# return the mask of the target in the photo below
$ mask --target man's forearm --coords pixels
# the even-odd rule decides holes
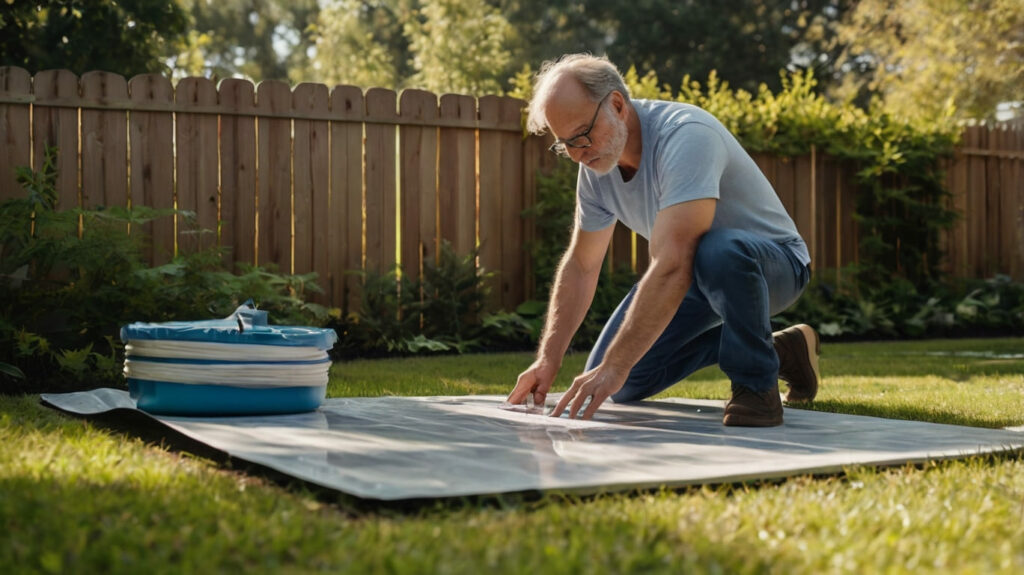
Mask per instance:
[[[538,358],[543,358],[560,363],[569,346],[573,336],[585,317],[594,296],[599,273],[585,272],[567,253],[559,266],[548,307],[544,330],[538,348]]]

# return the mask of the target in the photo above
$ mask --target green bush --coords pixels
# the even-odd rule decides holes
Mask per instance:
[[[222,252],[216,248],[177,256],[165,265],[149,267],[142,255],[146,237],[140,232],[142,224],[159,217],[171,217],[179,212],[142,207],[56,210],[55,167],[56,150],[49,149],[39,172],[19,168],[17,177],[27,196],[0,203],[0,391],[30,392],[72,389],[121,384],[122,343],[117,340],[120,326],[136,321],[197,320],[224,317],[250,297],[277,323],[322,324],[327,320],[327,309],[304,301],[305,293],[318,290],[311,276],[279,275],[270,269],[242,265],[239,275],[224,270]]]
[[[1024,331],[1024,284],[1013,282],[1008,276],[998,276],[985,280],[965,280],[932,284],[920,289],[904,279],[898,279],[870,288],[857,288],[851,280],[839,281],[838,277],[849,278],[851,273],[837,273],[833,270],[818,273],[794,307],[772,319],[779,326],[805,322],[815,327],[824,339],[839,340],[935,338],[939,337],[1000,336],[1018,335]]]
[[[494,275],[477,265],[477,250],[462,256],[456,254],[448,242],[443,241],[437,262],[424,262],[422,278],[412,278],[397,266],[385,273],[351,272],[363,277],[359,310],[333,323],[341,338],[337,350],[341,357],[356,357],[446,352],[463,353],[470,351],[523,348],[531,342],[531,324],[518,314],[508,312],[490,313],[485,312],[489,291],[488,280]]]

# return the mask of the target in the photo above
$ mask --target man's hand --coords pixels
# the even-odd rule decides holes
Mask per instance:
[[[621,372],[603,363],[595,368],[578,376],[556,406],[551,416],[559,417],[565,408],[569,406],[569,417],[574,420],[588,398],[590,402],[582,413],[582,419],[591,419],[596,411],[605,400],[622,388],[628,375],[628,371]]]
[[[516,386],[508,397],[507,402],[514,405],[518,405],[524,403],[529,395],[533,395],[534,406],[543,406],[548,392],[560,367],[545,360],[537,359],[529,368],[519,375]]]

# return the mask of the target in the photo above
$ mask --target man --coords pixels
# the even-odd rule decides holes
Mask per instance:
[[[817,334],[805,324],[772,335],[769,318],[794,303],[810,278],[808,250],[767,179],[733,136],[712,115],[694,106],[675,102],[632,100],[619,71],[606,59],[578,53],[544,64],[536,77],[527,125],[535,134],[550,130],[556,139],[552,149],[579,163],[576,218],[570,244],[558,267],[536,361],[521,375],[507,401],[520,405],[529,397],[542,406],[571,340],[589,308],[616,220],[649,240],[651,264],[608,321],[587,362],[585,372],[578,376],[551,413],[557,418],[568,407],[570,417],[591,418],[604,401],[629,402],[652,396],[701,368],[717,363],[732,382],[732,397],[725,407],[724,425],[775,426],[784,422],[778,384],[780,376],[790,384],[787,401],[811,401],[817,392]]]

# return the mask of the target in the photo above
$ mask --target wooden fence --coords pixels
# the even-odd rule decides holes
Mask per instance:
[[[952,207],[961,214],[961,218],[946,238],[945,251],[951,272],[958,277],[985,278],[998,274],[1006,274],[1018,281],[1024,281],[1024,122],[991,126],[972,126],[965,129],[956,155],[947,168],[947,184],[952,196]]]
[[[213,241],[232,247],[229,261],[277,265],[282,272],[317,272],[330,304],[351,307],[359,281],[347,272],[360,269],[386,271],[399,262],[406,273],[419,273],[423,262],[435,257],[442,238],[462,255],[479,245],[479,263],[496,272],[492,305],[511,308],[524,300],[532,284],[524,242],[529,238],[520,214],[532,202],[535,174],[555,160],[545,157],[543,138],[523,138],[520,117],[523,101],[502,97],[438,96],[418,90],[395,91],[312,84],[259,83],[230,79],[217,84],[202,78],[184,78],[175,87],[162,75],[141,75],[128,80],[106,72],[88,72],[80,78],[67,71],[43,71],[32,77],[23,69],[0,67],[0,200],[23,194],[15,183],[16,166],[40,167],[47,144],[59,147],[59,207],[138,205],[193,211],[199,228],[217,233],[197,236],[182,218],[158,220],[150,224],[153,263],[166,262],[175,251]]]
[[[531,295],[533,280],[526,244],[533,230],[520,213],[534,202],[535,177],[557,161],[546,150],[547,138],[523,137],[520,120],[522,100],[492,96],[436,95],[426,92],[301,84],[292,89],[286,83],[229,79],[216,84],[201,78],[186,78],[173,85],[165,76],[143,75],[127,80],[111,73],[89,72],[79,77],[67,71],[43,71],[31,77],[24,69],[0,67],[0,201],[24,193],[15,183],[16,166],[40,167],[47,144],[59,147],[58,186],[61,207],[137,205],[193,211],[199,228],[216,232],[200,236],[181,218],[150,223],[153,263],[166,262],[174,252],[217,242],[232,248],[227,262],[273,263],[288,273],[318,272],[326,303],[352,308],[359,280],[346,272],[361,269],[385,271],[398,262],[406,273],[418,273],[445,239],[462,255],[479,246],[479,263],[496,274],[491,305],[511,309]],[[965,216],[946,238],[951,270],[960,276],[983,277],[1002,272],[1024,280],[1024,232],[1021,130],[970,129],[948,172],[954,204]],[[792,158],[757,155],[755,159],[774,185],[807,241],[817,268],[833,268],[856,261],[857,229],[852,217],[855,188],[851,168],[821,154]],[[646,243],[619,229],[608,257],[642,271],[647,259]]]

